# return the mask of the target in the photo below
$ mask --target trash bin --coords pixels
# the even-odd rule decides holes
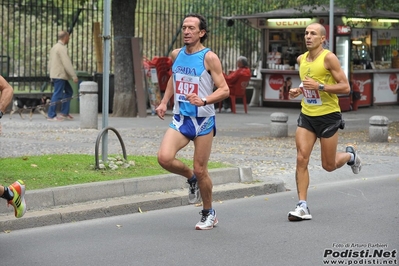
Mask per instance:
[[[69,82],[73,90],[73,97],[70,102],[70,113],[79,113],[79,96],[78,98],[79,92],[79,86],[81,82],[86,81],[92,81],[93,79],[92,74],[91,76],[88,72],[82,71],[76,71],[76,72],[78,79],[78,83],[74,83],[73,80],[69,80]]]
[[[94,76],[94,80],[98,85],[98,112],[101,113],[102,113],[103,93],[103,73],[95,73]],[[109,113],[112,113],[113,111],[114,88],[114,74],[110,74],[109,77]]]
[[[0,75],[4,77],[8,77],[9,76],[10,64],[10,58],[9,56],[5,56],[1,55],[0,58]]]

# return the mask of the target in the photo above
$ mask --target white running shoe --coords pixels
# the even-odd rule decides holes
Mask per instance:
[[[308,220],[312,219],[312,215],[310,213],[309,208],[305,208],[298,204],[295,209],[295,210],[288,213],[288,220],[291,221],[297,221]]]
[[[198,213],[202,216],[201,219],[196,225],[195,229],[198,230],[207,230],[211,229],[218,224],[218,221],[216,216],[216,212],[215,210],[213,214],[211,214],[208,212],[206,213],[205,214],[203,210],[202,211]]]
[[[350,163],[348,162],[347,164],[352,167],[351,168],[354,174],[358,174],[361,170],[362,167],[361,160],[357,153],[356,149],[354,145],[349,144],[349,145],[346,146],[346,152],[354,154],[354,162]]]
[[[200,201],[201,199],[200,191],[198,185],[198,181],[196,181],[192,183],[186,182],[189,184],[188,195],[188,200],[190,204],[194,204]]]

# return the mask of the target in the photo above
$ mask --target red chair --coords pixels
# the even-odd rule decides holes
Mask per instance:
[[[167,84],[172,73],[171,69],[172,67],[172,59],[169,57],[162,57],[154,56],[152,60],[148,60],[147,58],[144,58],[144,67],[151,68],[151,67],[155,67],[157,74],[158,84],[160,91],[162,94],[165,92]],[[171,98],[168,105],[168,109],[173,109],[174,101],[174,97],[171,97]]]
[[[236,99],[241,98],[243,102],[244,106],[245,113],[247,113],[247,106],[246,89],[249,83],[251,77],[249,76],[243,76],[234,84],[229,84],[230,93],[229,98],[231,102],[231,109],[232,113],[236,113]],[[221,112],[222,104],[222,102],[219,102],[219,112]]]

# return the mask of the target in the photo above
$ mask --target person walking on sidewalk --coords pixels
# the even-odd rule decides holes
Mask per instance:
[[[73,89],[69,83],[69,79],[73,79],[73,82],[78,83],[78,78],[74,69],[70,58],[68,54],[66,45],[68,44],[70,36],[67,31],[60,31],[58,34],[58,42],[51,48],[50,52],[48,65],[50,77],[54,85],[54,92],[51,99],[51,103],[56,103],[64,99],[66,100],[61,103],[61,112],[60,116],[57,116],[56,111],[56,104],[50,105],[48,112],[48,121],[62,121],[66,119],[72,120],[73,118],[70,114],[70,99],[73,95]]]
[[[24,196],[25,194],[25,186],[23,181],[19,180],[7,187],[0,185],[0,197],[6,199],[9,205],[11,204],[14,208],[15,212],[15,217],[20,218],[25,214],[26,210],[26,205]],[[0,75],[0,120],[5,112],[7,107],[10,103],[13,97],[13,89],[9,83]]]
[[[354,174],[358,174],[361,169],[361,160],[354,145],[349,144],[346,148],[346,152],[337,152],[338,136],[338,129],[344,129],[344,124],[338,100],[337,94],[348,94],[350,90],[350,86],[346,77],[335,54],[323,48],[323,43],[326,38],[326,31],[323,25],[316,23],[311,23],[305,30],[305,40],[308,51],[298,57],[297,61],[300,67],[299,70],[300,78],[302,82],[299,87],[290,89],[289,93],[291,98],[298,97],[301,93],[303,95],[301,112],[297,121],[297,127],[295,139],[297,151],[296,170],[295,174],[299,201],[294,211],[288,212],[288,220],[294,221],[308,220],[312,218],[307,203],[307,194],[309,183],[309,174],[308,167],[310,156],[317,138],[320,138],[322,168],[330,172],[335,170],[346,164],[350,165]]]
[[[167,108],[167,104],[172,96],[174,97],[173,117],[161,143],[158,153],[158,162],[165,169],[173,173],[186,177],[189,185],[189,200],[191,204],[198,202],[202,197],[203,209],[200,213],[201,218],[194,228],[198,230],[212,229],[218,222],[215,211],[212,207],[212,183],[207,166],[210,155],[213,138],[216,132],[214,103],[220,102],[229,96],[229,89],[224,78],[220,60],[216,54],[201,44],[207,39],[207,23],[205,18],[198,14],[190,14],[185,17],[182,26],[182,31],[184,42],[184,47],[172,51],[171,56],[173,62],[172,69],[173,73],[168,82],[164,96],[156,110],[158,117],[164,119]],[[194,144],[193,170],[175,157],[177,152],[186,146],[192,140]]]

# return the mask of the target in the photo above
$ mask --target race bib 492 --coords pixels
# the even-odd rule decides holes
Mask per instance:
[[[198,95],[199,81],[199,77],[194,76],[190,76],[178,73],[176,73],[176,82],[175,87],[176,91],[175,91],[177,98],[178,101],[184,102],[188,102],[186,99],[185,95],[189,94],[194,93]]]

